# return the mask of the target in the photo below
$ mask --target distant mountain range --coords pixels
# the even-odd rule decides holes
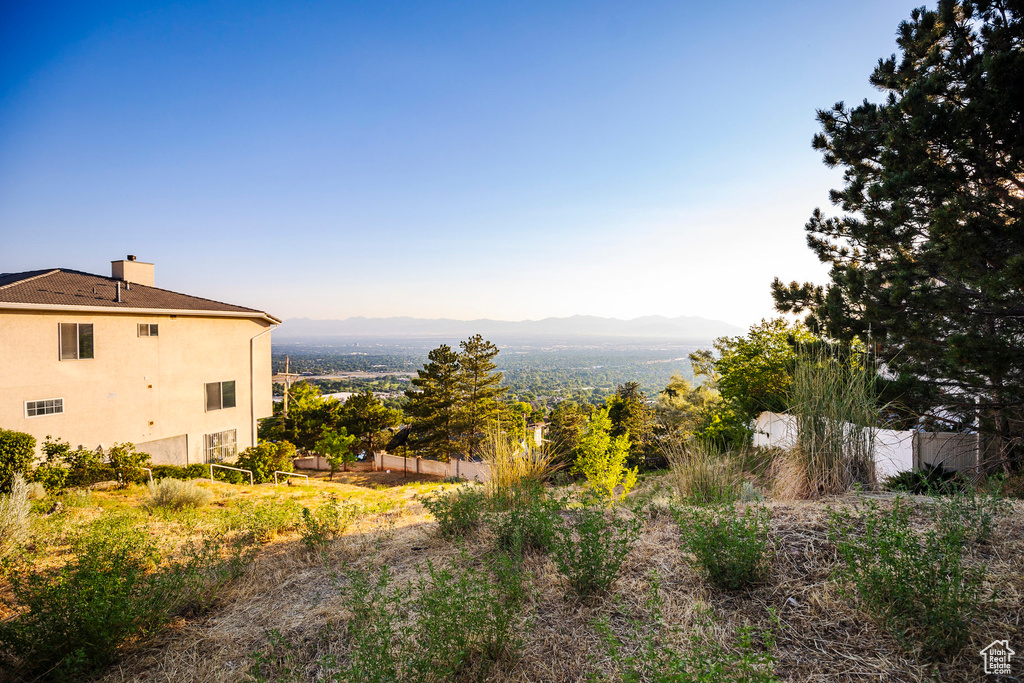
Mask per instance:
[[[273,333],[276,341],[337,337],[467,337],[476,333],[492,338],[554,337],[558,338],[605,337],[688,340],[708,341],[721,336],[740,334],[745,330],[727,323],[694,316],[683,316],[672,318],[661,316],[648,316],[627,320],[577,315],[564,318],[546,318],[541,320],[507,321],[481,319],[468,321],[449,319],[424,319],[408,317],[375,318],[355,317],[342,320],[314,320],[306,318],[289,318]]]

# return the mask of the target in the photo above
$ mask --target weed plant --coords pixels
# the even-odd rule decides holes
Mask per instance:
[[[625,519],[598,505],[591,503],[569,512],[556,527],[552,545],[552,556],[561,573],[566,577],[573,592],[582,598],[607,591],[615,581],[625,558],[640,535],[644,523],[641,514]]]
[[[301,512],[300,506],[293,500],[278,500],[270,499],[259,502],[242,501],[232,522],[238,529],[245,542],[253,544],[264,544],[272,540],[279,534],[292,530],[298,525]]]
[[[179,510],[186,507],[200,507],[209,503],[214,497],[213,492],[190,481],[168,478],[148,483],[149,498],[145,505],[150,508],[163,508],[173,510]]]
[[[947,534],[955,533],[958,529],[962,529],[967,539],[982,545],[988,544],[992,538],[996,520],[1010,513],[1009,502],[995,494],[981,494],[970,488],[967,492],[957,494],[941,499],[935,504],[937,524],[941,532]]]
[[[331,541],[342,536],[355,519],[360,515],[361,509],[359,505],[349,502],[339,503],[335,497],[331,496],[313,510],[303,506],[300,528],[302,541],[310,551],[314,552],[325,546]]]
[[[424,497],[421,501],[438,523],[440,535],[449,538],[459,538],[474,532],[480,525],[487,497],[479,486],[461,486],[453,491],[437,491]]]
[[[345,599],[351,616],[346,627],[349,650],[344,661],[334,673],[334,680],[374,683],[430,683],[470,679],[483,680],[498,666],[513,659],[522,647],[523,613],[525,586],[517,564],[506,557],[494,558],[486,569],[454,565],[440,569],[429,563],[415,586],[391,587],[392,579],[386,567],[372,580],[363,573],[350,572]],[[404,617],[413,614],[413,623],[404,626]]]
[[[924,463],[921,469],[913,469],[902,472],[885,480],[884,488],[890,491],[904,492],[920,495],[953,495],[966,493],[972,489],[970,481],[961,473]]]
[[[685,501],[697,505],[719,505],[734,502],[740,497],[742,478],[739,466],[729,455],[718,452],[711,444],[695,439],[685,441],[667,440],[662,443],[662,451],[670,465],[669,479],[678,496]]]
[[[747,506],[741,516],[733,504],[710,508],[692,507],[673,508],[673,514],[680,528],[684,548],[694,556],[711,583],[725,590],[739,590],[756,582],[762,577],[768,566],[770,557],[769,531],[769,514],[766,508],[758,506]]]
[[[629,625],[634,632],[641,635],[639,645],[628,655],[621,639],[612,629],[607,619],[598,619],[594,625],[605,647],[616,674],[614,678],[595,671],[590,680],[602,682],[616,680],[626,683],[715,683],[722,681],[742,683],[773,683],[779,680],[774,674],[775,658],[775,634],[772,628],[757,633],[751,626],[740,627],[735,632],[731,648],[725,648],[705,633],[713,632],[714,622],[710,611],[700,611],[695,620],[696,627],[687,639],[690,646],[687,651],[681,652],[667,644],[665,636],[680,632],[678,627],[667,627],[663,621],[656,579],[647,602],[649,614],[641,619],[631,619]],[[777,616],[771,612],[772,619],[777,623]]]
[[[495,549],[500,552],[506,552],[515,557],[520,557],[527,551],[548,552],[553,546],[560,511],[565,504],[549,496],[540,482],[527,482],[507,490],[491,499],[491,508],[485,515],[486,524],[493,536]]]
[[[908,649],[918,649],[925,659],[938,660],[955,656],[970,639],[970,623],[982,606],[982,584],[986,569],[966,567],[963,555],[967,532],[961,527],[947,524],[919,535],[910,526],[910,507],[898,497],[890,510],[881,510],[873,500],[861,515],[856,516],[847,511],[832,513],[831,534],[842,562],[838,576],[848,587],[849,595],[858,599],[863,609],[885,627]]]

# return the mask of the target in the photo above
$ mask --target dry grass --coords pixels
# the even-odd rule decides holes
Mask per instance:
[[[989,588],[999,588],[996,600],[973,630],[971,644],[956,658],[935,667],[913,660],[893,639],[843,599],[831,576],[836,560],[828,535],[828,507],[855,506],[863,499],[848,495],[815,501],[768,502],[775,552],[768,578],[745,592],[727,593],[711,588],[700,576],[681,549],[678,529],[659,499],[648,508],[645,527],[610,595],[584,602],[566,595],[564,581],[547,555],[528,554],[523,563],[533,585],[527,607],[526,645],[521,657],[487,680],[499,682],[587,681],[593,673],[611,671],[612,664],[594,623],[606,617],[628,653],[638,649],[641,635],[632,631],[630,618],[644,618],[651,571],[659,574],[664,622],[689,631],[698,627],[721,644],[731,648],[734,629],[747,623],[761,629],[770,627],[769,607],[779,612],[776,674],[785,681],[864,681],[979,680],[982,676],[978,650],[997,638],[1019,643],[1024,635],[1024,506],[1016,501],[1011,514],[998,522],[994,544],[970,560],[989,565]],[[134,681],[231,682],[252,680],[248,673],[253,653],[270,651],[272,631],[294,645],[291,656],[301,673],[296,680],[316,680],[323,655],[344,655],[341,627],[347,617],[336,577],[349,570],[373,573],[383,566],[389,567],[398,586],[415,579],[427,559],[439,565],[456,557],[460,550],[437,536],[434,523],[414,497],[437,483],[374,490],[347,485],[313,484],[310,492],[280,489],[277,495],[317,497],[334,490],[342,500],[386,497],[402,507],[357,522],[321,556],[305,552],[297,534],[286,534],[265,547],[248,573],[229,587],[208,612],[182,616],[158,638],[137,644],[99,679],[108,683]],[[217,484],[219,506],[231,492],[246,498],[273,495],[273,487],[233,487]],[[469,556],[483,558],[490,540],[483,534],[464,541]],[[660,477],[648,477],[633,495],[642,495],[663,484]],[[699,613],[708,608],[715,618],[712,626],[700,626]],[[914,522],[922,527],[931,523],[923,503]],[[686,637],[674,636],[671,645],[683,651],[690,646]],[[155,530],[171,533],[176,524],[154,521]],[[126,494],[110,493],[110,501]]]
[[[685,441],[667,440],[662,443],[662,451],[670,465],[669,481],[680,498],[700,504],[730,502],[739,498],[743,477],[739,463],[729,453],[720,453],[708,445],[698,440],[692,439]]]
[[[486,436],[481,446],[481,455],[483,460],[489,467],[490,476],[485,486],[490,495],[506,491],[523,482],[542,482],[554,471],[553,456],[548,450],[531,446],[527,443],[521,443],[498,431],[493,431]]]

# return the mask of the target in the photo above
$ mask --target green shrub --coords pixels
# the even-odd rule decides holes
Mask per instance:
[[[246,541],[255,544],[263,544],[269,542],[279,534],[293,529],[298,525],[301,512],[300,506],[293,500],[266,500],[259,502],[242,501],[239,505],[237,515],[237,527]]]
[[[15,474],[9,494],[0,494],[0,560],[6,558],[26,537],[28,530],[30,506],[28,486],[20,474]]]
[[[437,521],[441,535],[450,538],[458,538],[473,532],[479,526],[486,503],[486,497],[479,486],[461,486],[453,491],[446,492],[438,490],[422,498],[423,504]]]
[[[324,546],[329,542],[343,535],[352,522],[359,516],[361,509],[359,505],[349,502],[340,503],[332,496],[313,510],[306,507],[302,507],[302,519],[300,530],[303,542],[311,552]]]
[[[261,483],[273,480],[275,471],[292,472],[296,449],[291,443],[285,441],[280,443],[264,442],[246,449],[239,455],[235,466],[252,471],[255,483]]]
[[[18,680],[82,680],[116,658],[118,648],[126,641],[151,634],[187,604],[198,608],[208,604],[216,590],[239,572],[247,558],[237,553],[222,561],[219,538],[186,547],[180,560],[166,561],[159,553],[156,541],[134,516],[104,517],[82,530],[72,543],[72,558],[62,567],[42,571],[26,556],[7,567],[17,615],[0,624],[0,651],[5,654],[4,666],[12,671]]]
[[[142,468],[150,466],[151,456],[146,453],[136,452],[134,444],[128,442],[114,445],[107,452],[109,463],[113,470],[119,488],[126,488],[132,484],[140,483],[146,480],[146,474]]]
[[[54,440],[47,435],[42,448],[44,456],[43,462],[36,469],[33,474],[33,481],[42,485],[48,492],[59,493],[66,488],[70,472],[69,465],[69,456],[71,452],[70,444],[59,439]]]
[[[921,469],[907,470],[887,479],[884,483],[884,488],[891,491],[911,493],[918,495],[953,495],[969,491],[972,487],[969,479],[959,472],[944,469],[943,467],[924,464]]]
[[[63,456],[68,465],[69,470],[67,476],[66,485],[70,487],[85,487],[103,481],[108,481],[116,479],[116,474],[111,466],[103,462],[103,456],[101,452],[84,449],[81,446],[74,450],[67,450]]]
[[[390,589],[391,578],[386,568],[372,581],[362,573],[350,572],[345,604],[351,616],[347,624],[349,652],[333,680],[391,683],[438,682],[456,680],[483,680],[501,663],[512,659],[522,645],[524,589],[523,579],[515,564],[506,557],[492,562],[487,570],[452,566],[440,569],[428,563],[427,572],[413,587]],[[410,613],[414,615],[413,624],[403,627],[403,616]]]
[[[199,507],[207,504],[213,499],[214,495],[210,490],[203,488],[192,482],[169,478],[165,478],[147,484],[150,497],[146,504],[149,508],[167,508],[177,510],[186,507]]]
[[[865,610],[907,647],[915,644],[925,658],[935,660],[955,656],[969,640],[971,619],[979,613],[982,603],[982,584],[986,569],[965,567],[963,555],[966,532],[962,527],[948,526],[918,534],[910,526],[910,508],[898,497],[890,510],[884,511],[872,500],[863,514],[855,516],[847,511],[832,514],[831,534],[842,562],[838,577],[852,588],[851,595],[856,597]]]
[[[985,545],[990,542],[993,534],[995,521],[999,518],[1007,515],[1011,510],[1009,502],[995,494],[980,494],[972,490],[965,493],[953,495],[940,500],[936,504],[938,528],[944,533],[952,533],[961,528],[974,542]]]
[[[560,571],[567,579],[572,590],[582,597],[608,590],[617,577],[622,563],[642,531],[643,520],[640,514],[628,519],[617,516],[599,506],[587,505],[570,512],[556,527],[552,545],[552,555]]]
[[[0,429],[0,494],[10,493],[16,476],[20,475],[23,479],[29,479],[35,455],[35,438],[28,434],[8,430]]]
[[[524,482],[507,489],[492,498],[492,509],[485,514],[485,521],[493,536],[496,549],[519,557],[528,549],[547,553],[553,546],[559,511],[563,506],[561,502],[551,499],[546,493],[542,484],[538,482]]]
[[[760,578],[767,567],[769,556],[769,516],[767,508],[748,506],[740,516],[732,504],[713,508],[690,507],[673,509],[673,513],[680,528],[684,548],[694,556],[713,584],[726,590],[737,590],[755,582]]]

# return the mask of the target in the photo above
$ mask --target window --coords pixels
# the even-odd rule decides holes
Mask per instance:
[[[26,417],[35,417],[39,416],[63,413],[63,398],[55,398],[49,399],[30,401],[25,401],[25,413]]]
[[[60,355],[61,360],[90,359],[94,357],[93,324],[59,323],[59,333]]]
[[[235,457],[237,452],[236,435],[236,430],[235,429],[205,435],[205,461],[207,464],[221,461]]]
[[[209,411],[227,408],[232,408],[236,406],[235,391],[235,381],[225,381],[223,382],[206,383],[206,410]]]
[[[159,336],[158,331],[158,324],[139,323],[138,326],[138,337],[154,337]]]

